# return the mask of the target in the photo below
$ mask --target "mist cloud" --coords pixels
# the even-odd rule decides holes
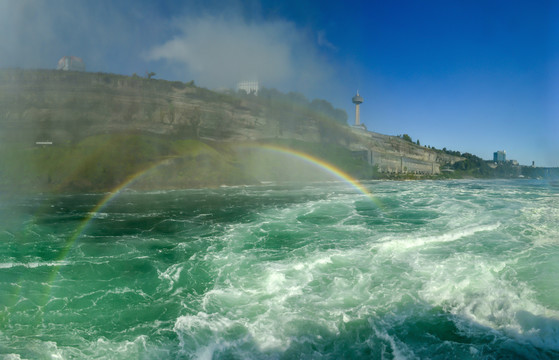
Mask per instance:
[[[71,55],[83,58],[87,71],[113,72],[127,74],[145,70],[144,62],[139,57],[146,47],[146,42],[151,40],[161,32],[163,22],[153,16],[149,19],[142,19],[143,13],[149,14],[148,9],[139,5],[134,7],[102,1],[93,2],[65,0],[0,0],[0,67],[42,68],[51,69],[56,68],[57,62],[62,56]],[[124,12],[122,8],[132,10]]]
[[[317,32],[317,39],[318,45],[329,49],[333,51],[338,51],[338,48],[332,43],[328,40],[326,36],[326,32],[323,30]]]
[[[176,69],[183,68],[184,74],[190,74],[198,83],[212,88],[223,87],[234,87],[238,81],[258,79],[263,85],[269,87],[290,84],[290,88],[306,89],[318,86],[333,73],[327,63],[319,57],[315,43],[292,23],[279,20],[257,23],[250,23],[237,16],[203,16],[182,19],[179,23],[179,33],[171,39],[152,48],[146,58],[153,61],[164,60]]]
[[[225,7],[206,1],[188,1],[176,6],[174,19],[167,13],[162,13],[150,2],[118,1],[101,0],[94,2],[63,0],[0,0],[0,68],[13,67],[54,69],[61,56],[70,55],[81,57],[85,62],[87,71],[111,72],[128,75],[154,71],[160,79],[187,81],[193,80],[199,85],[213,89],[234,88],[239,81],[257,79],[264,87],[274,87],[284,91],[296,91],[324,98],[325,89],[332,89],[339,85],[334,69],[335,65],[327,60],[326,55],[336,48],[328,40],[324,31],[318,33],[309,27],[303,27],[283,18],[265,19],[258,7],[247,9],[245,4],[235,4]]]

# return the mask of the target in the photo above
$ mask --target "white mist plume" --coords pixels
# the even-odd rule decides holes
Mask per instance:
[[[196,84],[214,89],[223,87],[234,88],[239,81],[259,79],[261,86],[278,88],[283,91],[298,91],[314,97],[327,97],[336,92],[344,78],[338,65],[326,57],[337,49],[326,37],[325,31],[317,32],[310,27],[297,26],[294,22],[279,18],[265,19],[258,8],[247,12],[246,5],[235,3],[226,7],[207,1],[186,1],[176,6],[177,17],[171,19],[169,13],[161,13],[153,3],[128,0],[113,2],[106,0],[87,2],[68,0],[0,0],[0,69],[13,67],[55,69],[61,56],[70,55],[81,57],[85,62],[87,71],[116,73],[128,75],[154,71],[160,79],[186,81],[194,80]]]
[[[150,60],[166,60],[175,68],[184,67],[184,72],[191,75],[202,85],[211,87],[230,86],[241,80],[259,79],[265,86],[279,86],[288,83],[298,88],[310,88],[317,85],[331,74],[330,68],[326,62],[321,60],[317,54],[315,43],[292,23],[279,20],[262,23],[249,23],[237,16],[204,16],[183,19],[179,26],[180,33],[173,38],[151,49],[146,57]]]
[[[132,11],[128,12],[121,11],[115,6],[110,6],[102,2],[90,2],[66,0],[0,0],[0,67],[10,67],[54,69],[62,56],[71,55],[83,58],[88,71],[118,72],[126,74],[132,71],[139,71],[135,68],[130,69],[130,64],[137,63],[134,58],[142,44],[136,40],[148,37],[139,29],[147,29],[147,25],[152,25],[151,32],[156,33],[159,23],[147,24],[138,20]],[[125,66],[113,65],[117,62]]]

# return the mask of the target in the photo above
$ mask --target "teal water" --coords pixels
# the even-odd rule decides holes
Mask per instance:
[[[343,183],[318,183],[157,192],[123,191],[91,218],[74,242],[68,242],[104,194],[20,197],[3,194],[0,209],[0,356],[9,359],[323,359],[361,358],[382,359],[546,359],[559,358],[559,190],[542,181],[450,181],[372,182],[363,184],[380,200],[382,207]],[[71,249],[61,258],[67,245]]]

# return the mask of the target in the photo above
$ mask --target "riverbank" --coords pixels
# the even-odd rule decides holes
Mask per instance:
[[[516,178],[520,172],[509,173],[517,176],[495,176],[498,172],[485,172],[478,167],[469,167],[462,171],[460,162],[455,164],[456,169],[438,174],[392,173],[379,172],[377,166],[372,166],[363,158],[344,147],[331,143],[320,143],[283,139],[269,139],[265,141],[226,142],[195,139],[180,139],[162,135],[147,134],[138,132],[125,132],[90,136],[76,143],[29,146],[3,144],[0,148],[0,187],[6,191],[60,193],[79,193],[108,192],[125,187],[141,190],[160,190],[198,188],[214,188],[222,186],[252,185],[269,182],[329,181],[347,177],[362,180],[430,180],[476,178]],[[528,169],[535,175],[540,174],[533,169]]]
[[[332,171],[325,169],[329,166],[356,178],[374,179],[374,170],[363,161],[352,156],[351,151],[334,144],[321,144],[290,140],[272,140],[265,142],[220,142],[191,139],[174,139],[164,136],[136,133],[117,133],[91,136],[75,144],[45,145],[30,147],[3,145],[0,154],[1,165],[0,186],[5,189],[15,189],[19,191],[59,193],[83,193],[112,191],[124,186],[144,190],[157,190],[213,187],[258,184],[264,181],[316,181],[332,179]],[[324,162],[322,166],[315,164]]]

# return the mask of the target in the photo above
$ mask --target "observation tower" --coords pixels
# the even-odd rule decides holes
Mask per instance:
[[[361,126],[360,123],[360,112],[359,108],[361,103],[363,103],[363,98],[359,95],[358,90],[356,94],[352,99],[352,101],[355,105],[355,126]]]

